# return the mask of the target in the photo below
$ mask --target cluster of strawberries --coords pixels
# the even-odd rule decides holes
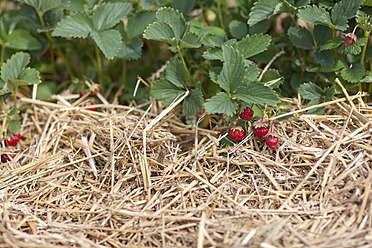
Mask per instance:
[[[15,147],[18,143],[20,141],[21,135],[19,134],[13,134],[9,139],[5,140],[4,141],[4,145],[9,148],[10,147]],[[1,155],[1,162],[4,163],[13,159],[16,155],[14,152],[12,153],[5,153]]]
[[[262,141],[266,143],[271,149],[275,151],[278,141],[278,136],[273,131],[273,125],[270,126],[267,119],[263,117],[261,117],[253,124],[254,130],[255,135]],[[232,141],[237,142],[239,142],[245,136],[245,132],[241,126],[235,126],[229,130],[229,135]],[[240,119],[244,120],[249,121],[251,120],[254,114],[254,112],[251,108],[247,107],[246,107],[243,112],[239,114]]]

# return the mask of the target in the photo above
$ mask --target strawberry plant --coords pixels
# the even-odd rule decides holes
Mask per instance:
[[[2,119],[5,120],[5,125],[3,125],[3,129],[1,131],[1,135],[8,132],[16,136],[10,137],[14,139],[12,140],[6,141],[10,146],[17,143],[19,139],[18,133],[21,126],[18,115],[19,111],[17,107],[17,91],[19,86],[26,85],[38,85],[41,81],[38,71],[30,67],[26,67],[30,61],[30,55],[24,52],[18,52],[9,59],[1,66],[0,77],[0,97],[2,101],[3,110],[1,114]],[[14,106],[8,106],[5,101],[12,95],[14,99]]]

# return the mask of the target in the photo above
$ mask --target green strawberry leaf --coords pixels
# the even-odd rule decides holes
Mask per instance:
[[[150,24],[146,29],[144,32],[144,38],[149,39],[166,42],[174,46],[177,46],[177,41],[176,41],[174,32],[172,28],[169,24],[162,22],[155,22],[157,23]]]
[[[338,52],[341,54],[347,54],[358,55],[361,51],[360,45],[359,47],[356,43],[354,43],[351,45],[346,47],[343,45],[342,45],[338,48]]]
[[[328,67],[332,67],[334,64],[334,57],[331,51],[327,50],[321,51],[317,50],[314,50],[313,53],[314,57],[317,62],[323,66]]]
[[[248,58],[263,52],[263,51],[267,50],[268,47],[271,41],[271,37],[268,35],[264,35],[261,34],[257,35],[248,35],[243,39],[235,44],[234,48],[238,50],[244,58]]]
[[[237,104],[233,99],[229,98],[227,94],[223,92],[221,92],[206,101],[204,105],[205,108],[207,113],[211,114],[216,113],[222,113],[232,117],[236,112]]]
[[[295,46],[302,49],[313,49],[315,46],[314,42],[313,37],[310,31],[303,27],[299,26],[294,26],[296,27],[292,27],[288,30],[288,34],[289,38],[294,45]]]
[[[189,95],[184,99],[183,104],[183,114],[187,116],[188,115],[194,115],[200,111],[203,107],[203,97],[202,93],[200,89],[195,89],[191,90]]]
[[[215,47],[219,47],[227,41],[227,40],[226,36],[221,36],[209,34],[205,34],[201,39],[201,43],[204,45],[208,47],[214,48]]]
[[[89,16],[88,16],[84,13],[73,13],[68,16],[60,21],[57,25],[52,33],[53,36],[69,37],[80,38],[85,38],[89,36],[89,35],[93,30],[93,25],[92,21]]]
[[[247,86],[240,89],[239,92],[234,94],[235,97],[247,103],[266,104],[273,106],[274,106],[281,101],[280,100],[277,94],[273,90],[268,87],[263,85],[262,83],[254,82],[250,82]]]
[[[280,74],[278,70],[274,69],[268,69],[263,75],[261,80],[260,82],[272,89],[277,88],[284,82],[283,78]]]
[[[68,4],[67,9],[73,11],[78,12],[82,12],[88,10],[86,9],[91,10],[97,3],[98,5],[99,0],[74,0],[72,1],[70,0]]]
[[[209,74],[210,78],[214,83],[218,84],[218,77],[220,74],[222,70],[222,67],[212,67],[214,68],[210,69]]]
[[[279,4],[278,0],[260,0],[254,3],[254,5],[250,12],[248,22],[249,26],[252,26],[258,23],[263,20],[267,19],[273,15],[276,14],[276,9]]]
[[[231,33],[233,37],[237,38],[238,40],[243,39],[246,35],[247,37],[248,32],[248,28],[246,23],[241,21],[235,20],[234,20],[229,23],[229,28]]]
[[[328,50],[330,50],[338,47],[342,44],[344,43],[345,39],[343,38],[334,38],[336,39],[331,39],[326,42],[322,45],[320,47],[319,51]]]
[[[19,52],[15,54],[4,63],[1,68],[1,79],[6,83],[8,80],[13,79],[18,79],[21,72],[27,65],[30,61],[30,55],[27,53],[23,52]]]
[[[186,93],[184,91],[180,89],[171,82],[166,79],[162,78],[154,82],[153,85],[150,90],[151,95],[159,101],[163,101],[164,106],[168,106],[178,98],[182,96],[182,95]]]
[[[323,7],[319,7],[315,5],[311,6],[308,6],[298,11],[298,17],[305,21],[309,23],[317,24],[321,24],[330,25],[331,23],[331,19],[330,15]]]
[[[121,2],[117,2],[115,3],[103,3],[97,6],[94,11],[92,18],[94,27],[95,27],[95,31],[100,31],[111,28],[121,21],[130,11],[132,7],[129,3]]]
[[[32,68],[24,68],[20,73],[18,77],[18,79],[26,81],[28,83],[25,85],[32,84],[37,84],[41,83],[41,79],[40,78],[39,73],[36,69]]]
[[[256,64],[252,64],[250,65],[246,65],[245,80],[246,82],[253,81],[257,81],[259,76],[259,69]]]
[[[180,48],[199,48],[201,46],[199,37],[194,33],[188,33],[184,35],[184,36],[180,41]]]
[[[172,7],[175,9],[179,10],[182,14],[186,16],[193,8],[195,4],[195,0],[174,0],[172,3]]]
[[[23,50],[36,50],[41,49],[41,44],[38,39],[37,39],[33,36],[27,31],[22,29],[16,29],[9,35],[7,41],[5,45],[10,48],[14,49]]]
[[[142,35],[147,26],[157,20],[155,16],[155,11],[141,11],[136,13],[128,19],[127,30],[126,28],[127,39],[130,40],[137,36]]]
[[[355,63],[355,64],[350,65],[350,67],[344,67],[341,71],[341,77],[345,80],[351,83],[356,83],[363,78],[366,74],[366,72],[364,66],[359,63]]]
[[[214,48],[210,48],[203,53],[203,58],[211,60],[218,60],[222,61],[224,60],[222,50],[220,47],[216,47]]]
[[[35,8],[38,12],[42,13],[42,15],[46,12],[50,10],[59,8],[63,8],[67,6],[67,1],[55,0],[16,0],[19,2],[27,4]]]
[[[244,79],[245,72],[244,65],[244,60],[242,56],[235,50],[231,47],[225,45],[222,46],[224,61],[223,67],[217,81],[221,88],[230,93],[236,92],[245,84]]]
[[[313,33],[314,39],[318,47],[322,46],[324,44],[328,41],[332,39],[332,30],[330,27],[322,25],[315,25],[313,31]]]
[[[117,55],[117,57],[129,60],[136,60],[140,58],[141,56],[141,54],[143,43],[139,37],[135,37],[129,41],[128,44],[122,44],[122,45]]]
[[[309,99],[309,100],[314,99],[320,98],[323,94],[323,90],[318,86],[313,83],[306,83],[304,84],[303,84],[299,87],[298,91],[302,98]]]
[[[8,127],[8,131],[16,134],[17,133],[18,133],[21,127],[21,124],[19,120],[11,120],[10,122],[9,120]]]
[[[181,12],[180,14],[179,11],[172,8],[162,7],[156,12],[156,16],[159,21],[166,23],[171,27],[173,31],[176,38],[181,39],[184,35],[186,33],[187,27],[185,20]]]
[[[166,71],[166,79],[172,83],[176,86],[180,88],[186,89],[187,87],[188,76],[186,71],[181,60],[179,58],[175,58],[170,60],[165,71]]]
[[[110,30],[105,30],[99,33],[98,34],[95,30],[91,33],[92,37],[105,56],[109,60],[113,59],[121,47],[122,38],[120,34],[117,30],[109,29]]]

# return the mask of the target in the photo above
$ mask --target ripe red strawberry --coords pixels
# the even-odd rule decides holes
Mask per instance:
[[[254,124],[254,132],[259,139],[263,141],[266,141],[266,137],[264,137],[268,134],[269,130],[268,120],[266,118],[262,117],[261,116]]]
[[[278,138],[275,134],[269,133],[271,134],[267,135],[266,144],[274,151],[276,150],[276,146],[278,142]]]
[[[21,138],[20,134],[16,134],[8,140],[5,140],[4,143],[6,146],[16,146],[19,141],[20,141],[20,136]]]
[[[247,107],[244,110],[244,112],[240,113],[239,116],[241,119],[249,121],[253,117],[254,113],[254,112],[251,108]]]
[[[1,161],[2,163],[6,163],[7,161],[11,161],[16,155],[17,154],[2,154],[1,157]]]
[[[194,115],[198,118],[204,113],[205,113],[205,111],[207,110],[203,109],[202,110]]]
[[[242,127],[241,126],[237,126],[235,127],[231,129],[230,128],[229,135],[232,141],[237,142],[241,140],[245,135],[245,133]]]

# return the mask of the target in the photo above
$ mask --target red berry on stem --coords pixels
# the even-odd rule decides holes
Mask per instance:
[[[261,117],[253,124],[254,126],[254,132],[259,139],[263,141],[267,140],[265,136],[268,134],[269,130],[268,120],[266,118],[262,117]]]
[[[6,146],[16,146],[19,141],[20,141],[20,136],[21,138],[20,134],[16,134],[8,140],[5,140],[4,143]]]
[[[231,129],[230,128],[229,135],[232,141],[237,142],[241,140],[245,135],[245,133],[242,127],[241,126],[237,126],[235,127]]]
[[[276,150],[276,146],[278,142],[278,137],[275,135],[270,133],[267,137],[266,142],[266,143],[271,149],[275,151]]]
[[[252,116],[253,118],[254,112],[251,108],[247,107],[246,107],[242,113],[240,113],[239,117],[244,120],[251,120]]]

